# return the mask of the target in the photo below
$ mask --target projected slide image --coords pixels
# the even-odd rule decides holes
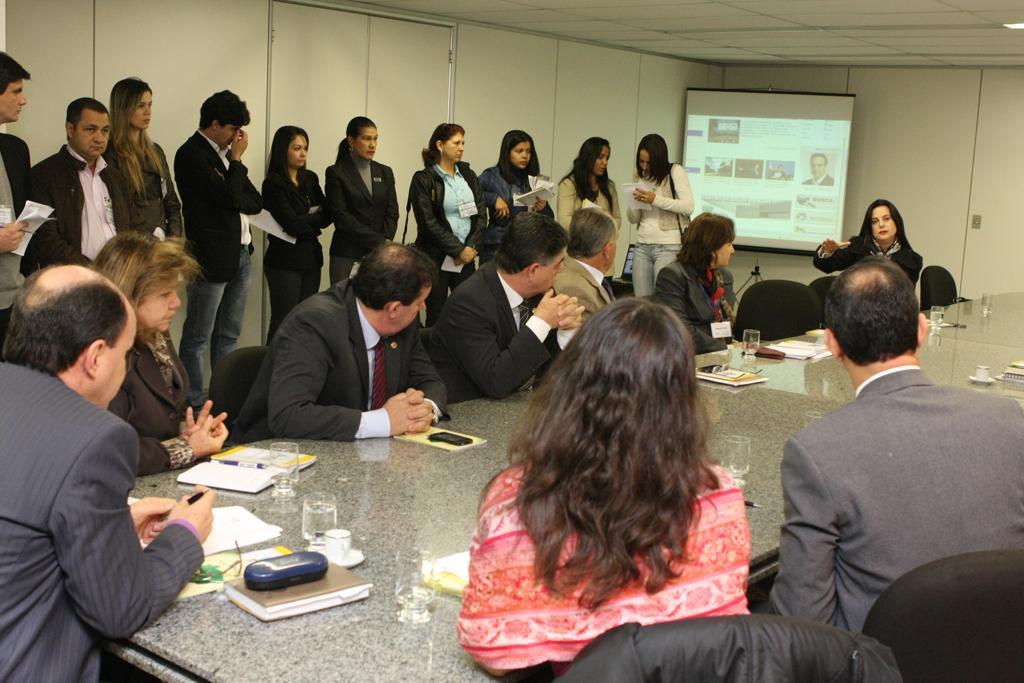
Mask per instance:
[[[760,179],[764,177],[764,161],[759,159],[736,159],[735,170],[734,176],[737,178]]]
[[[704,167],[704,175],[711,177],[733,177],[733,164],[734,160],[732,158],[710,157],[706,157]]]
[[[738,144],[740,140],[740,119],[735,119],[711,118],[709,122],[708,131],[708,141],[712,143],[717,143]]]
[[[795,162],[791,161],[767,160],[767,166],[768,170],[767,179],[772,180],[789,181],[793,180],[795,171]]]
[[[759,199],[740,195],[711,195],[705,194],[703,198],[703,210],[722,215],[726,215],[735,219],[744,218],[753,218],[779,220],[789,220],[792,210],[792,201],[776,201]]]

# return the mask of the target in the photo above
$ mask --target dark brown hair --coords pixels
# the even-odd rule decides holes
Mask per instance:
[[[648,594],[658,592],[670,577],[678,576],[678,562],[684,560],[687,536],[698,515],[697,496],[719,484],[706,456],[706,420],[698,403],[693,351],[689,336],[673,312],[658,303],[628,297],[603,308],[588,321],[556,361],[545,383],[534,395],[510,442],[512,463],[523,466],[523,479],[517,498],[519,516],[536,550],[534,573],[553,592],[564,595],[581,587],[580,606],[593,609],[628,584],[643,579]]]
[[[691,266],[699,271],[703,271],[711,266],[711,262],[714,252],[726,244],[733,242],[735,238],[735,229],[734,222],[727,217],[709,213],[703,213],[692,220],[684,234],[682,246],[676,259],[682,264]]]
[[[436,127],[427,145],[422,151],[422,155],[424,167],[428,168],[439,162],[441,156],[439,151],[436,146],[436,142],[446,142],[457,134],[465,135],[465,130],[461,125],[453,123],[442,123]]]

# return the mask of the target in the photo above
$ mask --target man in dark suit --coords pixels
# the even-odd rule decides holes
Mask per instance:
[[[325,191],[328,207],[335,229],[330,248],[330,279],[332,284],[348,277],[354,264],[379,245],[394,238],[399,215],[394,175],[390,168],[373,160],[377,145],[377,130],[370,120],[357,118],[348,124],[350,129],[354,126],[358,133],[354,136],[347,136],[340,147],[336,163],[328,168],[325,175]]]
[[[453,403],[483,397],[501,399],[526,386],[544,371],[552,358],[569,340],[581,323],[583,309],[573,297],[555,294],[552,285],[566,258],[567,234],[551,216],[526,211],[515,216],[500,243],[493,262],[485,264],[454,292],[447,302],[431,335],[430,348],[431,356]]]
[[[868,258],[843,271],[827,295],[825,342],[837,360],[846,368],[858,398],[798,433],[786,443],[782,467],[785,517],[780,546],[781,568],[771,594],[771,605],[782,614],[818,620],[858,632],[877,597],[896,579],[916,567],[947,556],[981,550],[1024,547],[1024,414],[1016,401],[931,383],[918,367],[917,352],[929,332],[910,281],[898,266],[883,258]]]
[[[365,256],[356,275],[298,304],[277,330],[254,384],[235,425],[235,436],[240,442],[279,437],[343,441],[424,431],[440,417],[446,402],[446,391],[420,342],[418,317],[432,285],[434,265],[414,248],[387,243]]]
[[[88,264],[117,232],[131,229],[149,231],[130,198],[126,182],[118,170],[108,165],[102,155],[106,150],[110,133],[109,114],[104,104],[92,98],[84,97],[71,101],[66,110],[66,127],[67,143],[57,153],[32,166],[29,199],[54,208],[51,218],[37,230],[28,247],[22,269],[25,273],[54,264]]]
[[[211,368],[234,349],[241,332],[250,277],[250,258],[253,248],[248,216],[262,211],[261,196],[249,179],[247,169],[241,160],[250,140],[244,128],[251,121],[245,103],[228,90],[211,95],[202,105],[198,131],[179,148],[175,157],[175,175],[182,202],[185,230],[192,252],[202,269],[201,277],[189,287],[186,318],[178,353],[190,379],[189,404],[197,408],[203,404],[204,372],[203,354],[210,348]]]
[[[819,152],[811,155],[810,159],[811,177],[804,181],[802,185],[834,186],[834,178],[828,174],[828,159],[826,155]]]
[[[2,350],[14,297],[23,280],[21,272],[21,256],[13,252],[21,246],[25,224],[15,223],[25,204],[30,171],[29,150],[24,141],[14,135],[0,134],[0,350]],[[9,55],[0,51],[0,124],[17,122],[22,108],[27,102],[24,92],[24,81],[30,78],[29,73]]]
[[[203,561],[202,542],[210,532],[215,493],[207,490],[197,502],[145,498],[129,507],[126,495],[134,487],[139,438],[131,427],[105,409],[125,376],[126,357],[135,336],[135,317],[131,306],[109,281],[79,265],[47,269],[30,277],[16,298],[5,348],[7,362],[0,365],[0,457],[3,475],[0,479],[0,596],[0,681],[41,681],[98,680],[100,638],[126,638],[155,619],[169,605]],[[144,551],[139,539],[150,543]]]

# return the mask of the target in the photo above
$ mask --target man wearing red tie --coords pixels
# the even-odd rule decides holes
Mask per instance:
[[[252,389],[235,425],[235,435],[240,442],[280,437],[344,441],[426,431],[441,415],[446,403],[446,390],[420,341],[418,316],[431,289],[435,266],[417,250],[389,242],[364,257],[357,274],[298,304],[278,328]]]

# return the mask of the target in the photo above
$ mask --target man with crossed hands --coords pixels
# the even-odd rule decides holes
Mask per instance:
[[[502,399],[519,389],[528,388],[546,369],[554,355],[565,346],[582,323],[583,308],[574,297],[557,294],[552,288],[556,276],[563,268],[568,240],[565,230],[552,218],[536,212],[524,212],[515,217],[502,239],[493,262],[486,264],[453,292],[431,334],[430,353],[439,374],[447,387],[449,401],[453,403],[483,397]]]

